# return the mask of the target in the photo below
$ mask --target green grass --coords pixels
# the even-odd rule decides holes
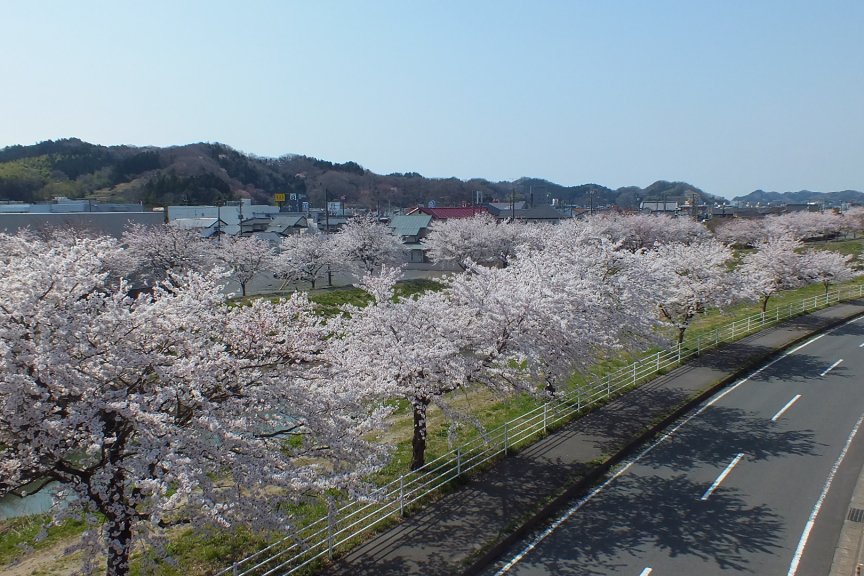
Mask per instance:
[[[82,534],[86,528],[84,520],[68,520],[58,525],[50,525],[50,516],[42,514],[0,521],[0,565],[8,564],[22,554],[22,547],[40,550],[50,547],[56,543]],[[43,532],[44,526],[48,527]]]

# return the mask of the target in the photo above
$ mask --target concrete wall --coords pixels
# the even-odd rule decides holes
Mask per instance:
[[[34,213],[0,214],[0,232],[14,234],[20,229],[29,227],[33,231],[48,229],[70,227],[86,229],[100,234],[113,236],[119,238],[130,222],[140,224],[153,226],[163,224],[165,216],[163,212],[129,212],[125,213],[105,212],[88,212],[86,213]]]

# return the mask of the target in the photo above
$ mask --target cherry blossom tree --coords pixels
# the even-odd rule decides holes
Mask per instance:
[[[360,274],[370,274],[384,264],[390,265],[402,261],[404,257],[404,248],[399,239],[394,236],[388,226],[380,223],[372,216],[360,216],[349,220],[334,238],[334,252],[339,260],[349,266],[354,266]]]
[[[800,211],[766,217],[766,227],[771,235],[785,234],[801,241],[814,238],[834,236],[842,231],[844,224],[842,217],[832,211],[816,212]]]
[[[567,227],[552,227],[547,230],[549,237],[541,250],[526,249],[505,269],[478,268],[473,274],[456,276],[451,285],[454,303],[471,311],[470,346],[476,362],[475,373],[472,377],[502,391],[517,389],[554,393],[557,381],[570,376],[574,370],[584,370],[609,351],[642,342],[656,324],[656,316],[652,316],[649,295],[645,282],[640,281],[640,254],[620,249],[620,244],[601,238],[569,236]]]
[[[685,243],[696,241],[709,235],[707,228],[703,225],[688,218],[676,217],[660,214],[630,214],[626,215],[610,214],[599,214],[586,219],[584,223],[589,229],[592,236],[600,236],[608,238],[614,241],[621,241],[623,247],[634,251],[644,248],[649,248],[657,244],[670,242]]]
[[[806,262],[797,251],[802,247],[801,242],[789,236],[785,235],[758,242],[755,251],[744,256],[738,269],[742,277],[743,292],[759,300],[762,312],[766,312],[768,302],[772,295],[780,291],[800,287],[807,282]]]
[[[766,240],[769,236],[769,228],[765,220],[761,218],[732,218],[717,226],[715,230],[715,235],[717,239],[724,243],[746,247],[754,247],[758,242]]]
[[[302,295],[275,303],[262,300],[247,306],[226,307],[217,276],[190,272],[131,299],[126,284],[109,284],[108,262],[118,248],[112,240],[79,240],[60,245],[43,244],[0,263],[0,496],[38,492],[52,482],[60,484],[54,518],[85,516],[107,559],[107,575],[128,575],[132,543],[175,523],[248,523],[257,528],[290,529],[290,519],[282,512],[308,490],[357,487],[359,480],[382,463],[382,449],[365,439],[386,413],[359,388],[337,386],[322,360],[328,331]],[[298,442],[285,443],[288,435],[297,435]]]
[[[451,415],[455,413],[449,405],[447,394],[468,385],[469,361],[464,352],[466,345],[466,317],[463,310],[453,306],[446,294],[439,292],[428,292],[412,298],[394,299],[393,288],[400,274],[399,270],[384,267],[379,276],[365,276],[360,285],[373,296],[374,301],[366,307],[346,306],[346,316],[335,320],[334,337],[328,351],[336,376],[346,386],[375,391],[383,397],[397,397],[406,399],[411,405],[413,425],[411,469],[416,470],[425,464],[427,415],[430,405],[435,404]]]
[[[245,297],[247,293],[247,287],[250,281],[257,275],[266,271],[272,271],[276,265],[274,249],[270,243],[254,236],[229,236],[222,238],[215,250],[215,258],[226,267],[232,277],[241,286],[241,295]]]
[[[299,234],[286,237],[281,242],[275,265],[280,277],[287,281],[302,281],[310,283],[313,290],[316,286],[317,280],[323,276],[326,269],[336,263],[335,259],[333,237],[326,234]]]
[[[711,308],[718,308],[731,304],[738,292],[736,277],[728,271],[727,266],[733,257],[732,251],[722,243],[712,239],[690,244],[663,244],[646,254],[651,264],[648,274],[655,291],[655,298],[663,321],[673,326],[677,332],[677,342],[682,344],[687,329],[695,316]]]
[[[516,222],[498,222],[493,216],[484,212],[469,218],[457,218],[432,222],[429,234],[421,242],[427,249],[427,254],[433,262],[456,262],[464,271],[476,264],[487,266],[492,265],[506,266],[515,254],[517,247],[522,243],[526,225]]]
[[[855,237],[862,230],[864,230],[864,207],[858,206],[854,207],[851,207],[843,213],[843,228],[845,232],[850,233]]]
[[[826,295],[831,284],[848,281],[861,274],[851,267],[854,255],[843,255],[829,250],[811,250],[803,255],[805,269],[809,281],[823,284]]]
[[[125,248],[113,256],[111,267],[121,276],[131,279],[134,284],[142,283],[147,286],[152,286],[166,279],[170,274],[181,275],[187,271],[207,271],[217,265],[210,244],[195,231],[184,229],[169,225],[149,226],[134,223],[129,225],[122,236],[121,241]]]

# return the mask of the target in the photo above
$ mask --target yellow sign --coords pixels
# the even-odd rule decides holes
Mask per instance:
[[[274,197],[275,202],[284,202],[287,196],[283,193],[276,193],[275,192]]]

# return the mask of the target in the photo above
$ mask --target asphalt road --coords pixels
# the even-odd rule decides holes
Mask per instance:
[[[513,547],[488,574],[513,575],[630,575],[637,576],[739,574],[828,575],[837,539],[864,456],[864,319],[844,325],[792,349],[747,378],[728,387],[667,432],[665,436],[616,470],[615,475],[572,507],[544,531]]]

